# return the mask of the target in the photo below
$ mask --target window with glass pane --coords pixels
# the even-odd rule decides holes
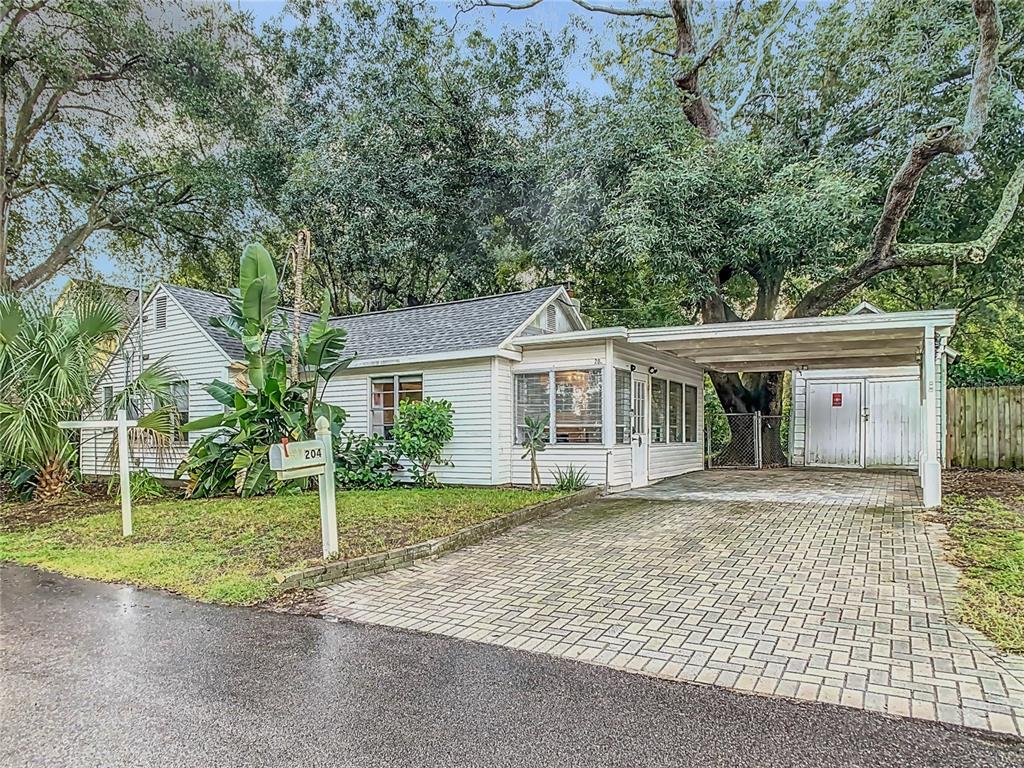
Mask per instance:
[[[551,373],[546,371],[541,373],[516,374],[515,379],[516,388],[515,397],[515,414],[516,442],[520,444],[524,441],[525,418],[529,416],[534,419],[539,418],[550,417],[550,385]],[[550,436],[550,423],[545,429],[545,434]]]
[[[381,436],[386,440],[391,440],[399,402],[418,402],[423,400],[423,385],[421,376],[389,376],[371,378],[371,434]]]
[[[685,436],[686,442],[697,442],[697,396],[698,392],[697,387],[690,385],[686,385],[685,390]]]
[[[114,398],[113,386],[104,386],[102,390],[102,406],[103,418],[106,420],[111,420],[115,417]]]
[[[180,430],[180,426],[190,421],[189,390],[189,385],[187,381],[178,381],[170,384],[168,397],[153,396],[152,401],[153,411],[169,405],[175,413],[175,420],[173,436],[173,440],[178,443],[188,443],[188,436]]]
[[[559,443],[600,443],[602,439],[602,402],[601,387],[602,371],[596,370],[556,371],[554,375],[555,383],[555,440]]]
[[[629,371],[621,370],[615,370],[615,417],[616,443],[622,444],[631,442],[631,375]]]
[[[651,439],[653,443],[667,443],[667,416],[668,384],[667,380],[654,378],[652,382],[651,389]]]
[[[683,442],[683,384],[676,382],[670,382],[669,389],[668,415],[669,427],[669,440],[672,442]]]

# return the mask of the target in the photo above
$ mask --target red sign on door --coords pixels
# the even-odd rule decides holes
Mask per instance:
[[[834,392],[836,393],[832,393],[832,407],[841,407],[843,403],[843,393],[839,392]]]

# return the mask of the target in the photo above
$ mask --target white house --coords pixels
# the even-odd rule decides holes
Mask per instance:
[[[881,369],[914,367],[920,397],[910,404],[932,428],[922,431],[916,463],[933,502],[940,471],[938,413],[944,379],[936,374],[936,350],[942,350],[956,317],[955,310],[640,329],[586,327],[577,307],[563,287],[555,286],[488,297],[337,318],[331,322],[348,330],[348,348],[356,361],[325,385],[324,398],[348,411],[346,429],[388,436],[399,400],[426,397],[451,400],[454,410],[454,437],[446,451],[453,465],[437,468],[441,482],[475,485],[528,484],[530,462],[523,458],[518,436],[526,415],[550,415],[549,446],[539,456],[542,477],[548,481],[556,468],[584,468],[593,482],[617,491],[703,468],[703,371],[813,370],[866,365]],[[98,400],[107,405],[129,375],[162,357],[181,377],[176,402],[184,420],[215,412],[221,407],[203,389],[214,379],[230,380],[243,370],[241,344],[208,323],[211,317],[229,313],[227,296],[162,283],[148,298],[142,314],[142,350],[135,344],[116,356],[99,385]],[[161,456],[143,451],[136,461],[159,477],[170,477],[196,435],[189,435]],[[82,464],[85,474],[108,474],[107,445],[95,440],[83,449]],[[127,338],[141,335],[133,327]]]

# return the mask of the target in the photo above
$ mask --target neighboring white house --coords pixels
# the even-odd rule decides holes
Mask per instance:
[[[398,401],[426,397],[451,400],[454,411],[454,436],[445,453],[453,464],[436,469],[440,482],[475,485],[528,484],[530,468],[519,439],[526,414],[550,416],[549,445],[539,456],[543,480],[569,465],[586,470],[592,483],[620,490],[703,468],[703,377],[705,369],[740,371],[834,368],[858,360],[879,368],[914,366],[934,386],[922,387],[915,408],[937,422],[936,402],[943,382],[934,375],[934,356],[924,352],[942,345],[956,319],[953,311],[641,329],[613,328],[587,329],[576,305],[563,287],[557,286],[475,299],[335,318],[330,322],[348,330],[348,348],[356,360],[324,386],[324,399],[347,410],[346,429],[388,437]],[[241,344],[208,322],[211,317],[229,314],[227,296],[163,284],[151,293],[143,310],[143,354],[117,354],[99,384],[98,401],[108,404],[129,377],[161,358],[181,376],[176,399],[183,419],[192,419],[221,409],[203,388],[215,379],[231,380],[244,370]],[[161,456],[143,451],[135,460],[159,477],[170,477],[196,435],[188,435]],[[918,468],[934,496],[938,467],[935,430],[919,445]],[[85,474],[108,474],[107,444],[95,440],[82,453]]]

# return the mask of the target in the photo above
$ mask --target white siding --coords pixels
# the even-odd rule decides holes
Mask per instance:
[[[189,417],[193,419],[221,411],[223,407],[205,392],[204,387],[216,379],[227,380],[227,358],[198,326],[161,287],[150,296],[143,314],[144,368],[162,359],[189,385]],[[97,409],[85,419],[102,420],[102,394],[104,386],[112,386],[115,394],[124,390],[126,364],[129,370],[129,379],[137,376],[140,369],[137,355],[133,355],[138,329],[134,323],[128,332],[130,340],[112,358],[100,381],[95,394]],[[116,473],[116,459],[109,461],[113,434],[84,429],[80,461],[82,474],[103,476]],[[156,477],[170,479],[188,450],[188,444],[179,444],[160,452],[150,449],[132,451],[132,469],[146,468]],[[167,297],[166,328],[156,329],[153,302],[158,296]],[[189,444],[201,436],[197,433],[188,435]],[[128,349],[129,359],[125,360],[124,349]]]
[[[508,399],[502,396],[503,413],[501,417],[509,426],[510,438],[513,419],[513,399],[512,376],[517,372],[599,367],[604,365],[610,348],[615,367],[627,369],[632,363],[645,372],[651,365],[657,367],[661,377],[698,387],[697,428],[697,442],[651,446],[649,456],[649,478],[656,480],[703,468],[703,370],[670,353],[659,352],[645,346],[620,343],[608,345],[601,341],[591,343],[547,349],[524,348],[522,361],[512,364],[502,361],[499,369],[500,377],[507,381]],[[586,469],[592,485],[606,484],[613,490],[626,489],[631,485],[632,453],[630,444],[604,445],[580,445],[552,444],[537,456],[543,482],[551,482],[555,467],[565,469],[569,466]],[[501,462],[509,461],[509,474],[514,484],[528,484],[530,480],[529,460],[521,458],[521,448],[502,442]],[[614,381],[603,381],[606,398],[613,395]],[[614,424],[605,423],[605,430],[614,430]]]
[[[689,443],[650,444],[648,473],[651,481],[658,480],[684,473],[703,469],[704,417],[703,399],[704,393],[703,369],[673,354],[654,350],[648,347],[617,342],[614,348],[614,361],[617,368],[628,368],[630,364],[636,365],[638,370],[646,372],[652,366],[659,370],[653,377],[664,378],[697,387],[697,412],[696,441]],[[629,477],[628,464],[625,476]]]
[[[792,400],[790,433],[791,453],[791,463],[796,466],[803,466],[806,462],[807,402],[807,381],[819,379],[837,381],[848,381],[855,380],[864,382],[866,396],[872,383],[912,379],[920,383],[920,369],[916,366],[904,366],[892,368],[865,368],[794,371],[792,377]],[[944,455],[945,383],[945,364],[936,366],[936,381],[939,405],[937,419],[940,461]],[[920,397],[917,405],[920,409]]]
[[[434,471],[439,481],[445,483],[476,485],[492,485],[492,364],[491,358],[422,364],[418,366],[391,366],[350,369],[333,378],[325,387],[324,400],[344,408],[347,413],[345,429],[369,434],[370,378],[384,375],[422,375],[424,396],[434,399],[446,399],[452,403],[454,435],[444,454],[454,465],[437,467]]]

